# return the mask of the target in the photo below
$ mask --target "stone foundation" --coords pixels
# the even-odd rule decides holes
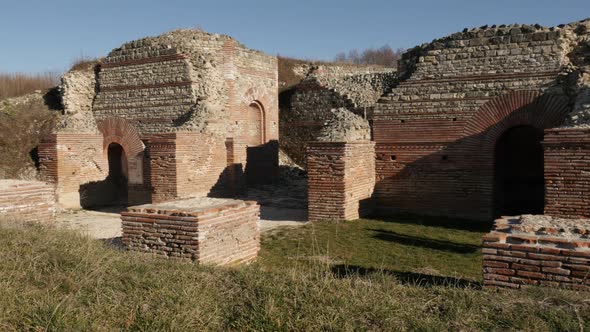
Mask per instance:
[[[204,197],[173,201],[165,203],[144,205],[128,208],[127,212],[121,213],[123,233],[123,243],[130,250],[152,253],[166,257],[191,259],[197,263],[223,265],[249,262],[255,259],[260,248],[259,215],[259,207],[256,202],[225,199],[217,199]]]
[[[0,221],[7,221],[30,222],[47,224],[54,222],[56,208],[54,187],[47,183],[32,181],[8,180],[0,180]]]
[[[310,143],[307,150],[308,182],[308,221],[337,220],[354,220],[370,212],[370,200],[375,183],[375,168],[374,143],[369,141],[361,141],[357,142],[314,142]]]
[[[590,225],[590,220],[584,220],[558,219],[547,216],[539,216],[525,215],[521,217],[508,217],[496,220],[494,230],[483,238],[483,265],[484,287],[503,287],[518,288],[529,285],[568,288],[573,289],[590,290]]]

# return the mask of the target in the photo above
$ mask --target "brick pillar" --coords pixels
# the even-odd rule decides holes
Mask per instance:
[[[308,208],[308,217],[310,221],[333,220],[354,220],[370,212],[370,200],[375,184],[375,143],[370,141],[359,141],[357,142],[310,142],[307,148],[308,192],[309,199]]]
[[[148,143],[149,149],[150,177],[150,181],[152,196],[152,202],[157,203],[171,200],[177,197],[177,181],[176,158],[176,134],[163,134],[149,139]]]
[[[590,218],[590,129],[565,128],[547,129],[544,138],[545,176],[545,214],[557,217],[570,218]]]

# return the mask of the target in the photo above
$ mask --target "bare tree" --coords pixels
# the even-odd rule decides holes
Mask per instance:
[[[356,49],[351,49],[348,53],[342,52],[338,53],[334,59],[337,62],[345,62],[357,64],[369,64],[387,66],[393,67],[397,65],[397,62],[405,50],[398,48],[395,52],[389,45],[385,45],[379,48],[369,48],[360,52]]]

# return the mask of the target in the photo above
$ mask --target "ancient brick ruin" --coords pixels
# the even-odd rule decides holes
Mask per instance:
[[[129,204],[156,203],[178,198],[213,195],[230,196],[246,184],[273,180],[278,167],[278,144],[277,58],[248,49],[230,37],[193,30],[179,30],[156,37],[146,38],[127,43],[114,50],[92,70],[68,72],[63,79],[62,93],[65,114],[57,131],[39,147],[42,176],[57,185],[57,197],[61,207],[86,207],[116,203]]]
[[[143,205],[130,208],[123,216],[123,238],[127,248],[175,257],[189,258],[198,262],[221,264],[249,261],[256,257],[259,245],[258,207],[255,202],[227,201],[211,201],[206,197],[234,197],[248,185],[273,182],[278,175],[278,76],[276,58],[247,48],[228,36],[207,33],[199,30],[179,30],[162,35],[129,42],[114,50],[90,69],[72,70],[64,75],[61,90],[64,112],[57,130],[42,142],[39,151],[42,177],[55,185],[57,201],[61,209],[113,205]],[[156,205],[168,201],[166,206]]]
[[[590,20],[548,28],[535,25],[486,26],[459,32],[410,49],[402,56],[397,69],[326,64],[297,68],[305,79],[282,94],[280,118],[276,57],[250,50],[229,37],[196,30],[180,30],[127,43],[114,50],[90,70],[73,70],[64,75],[61,89],[64,112],[57,130],[39,146],[41,176],[55,186],[56,200],[62,209],[116,204],[135,205],[122,214],[125,245],[131,249],[221,265],[254,260],[259,248],[259,207],[254,202],[233,200],[248,185],[275,181],[278,175],[278,147],[308,171],[308,219],[312,221],[357,219],[366,215],[423,214],[486,221],[499,217],[494,230],[484,238],[484,277],[486,286],[518,287],[530,284],[587,289],[586,274],[590,270],[587,233],[590,216]]]
[[[381,97],[374,107],[372,116],[364,116],[371,126],[375,150],[375,185],[371,198],[374,214],[413,213],[487,220],[501,215],[540,214],[544,212],[563,217],[589,218],[588,207],[590,203],[588,158],[589,68],[589,20],[553,28],[523,25],[485,27],[463,31],[414,48],[405,53],[398,69],[399,81],[395,87]],[[310,210],[326,202],[322,200],[323,194],[314,194],[314,183],[318,183],[341,171],[341,158],[331,158],[327,162],[317,163],[316,143],[311,143],[308,158]],[[354,197],[355,181],[364,182],[362,178],[352,177],[346,186],[339,186],[331,196]],[[332,142],[343,145],[343,141],[333,138]],[[315,171],[309,165],[322,168]],[[346,210],[345,203],[339,209]]]

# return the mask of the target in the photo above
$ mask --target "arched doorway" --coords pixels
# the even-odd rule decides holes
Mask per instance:
[[[494,153],[494,212],[496,217],[502,215],[537,214],[542,214],[544,206],[544,166],[543,149],[541,143],[543,136],[543,131],[531,126],[518,126],[509,129],[497,140]]]
[[[261,104],[257,102],[253,102],[247,108],[245,133],[247,145],[251,147],[256,146],[263,144],[265,140],[264,125],[264,111]]]
[[[128,168],[127,161],[123,147],[116,143],[111,143],[108,147],[107,156],[108,154],[109,173],[107,179],[107,181],[110,193],[113,200],[112,204],[120,204],[124,205],[127,204],[128,198]]]

